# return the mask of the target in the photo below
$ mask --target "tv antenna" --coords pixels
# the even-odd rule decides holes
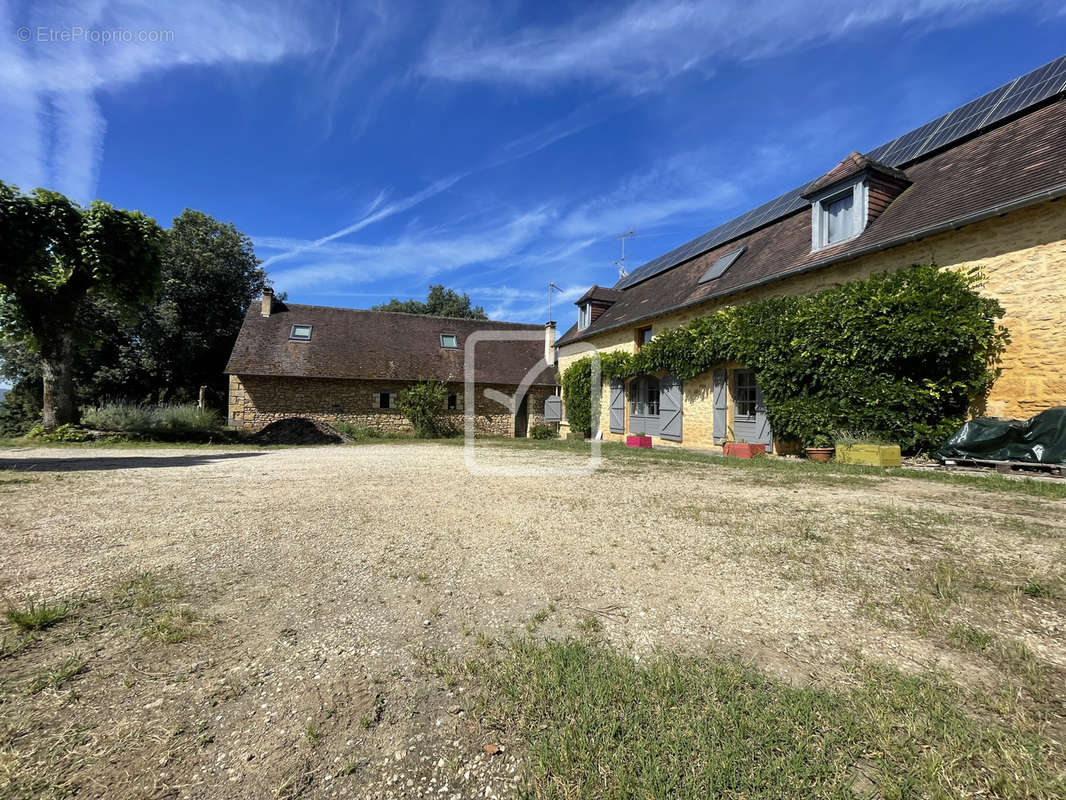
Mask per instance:
[[[626,239],[635,237],[635,231],[631,229],[626,232],[614,238],[621,241],[621,257],[613,263],[618,267],[620,279],[624,279],[629,275],[625,267],[625,243]]]
[[[562,292],[561,288],[554,282],[549,282],[547,291],[548,297],[548,322],[553,321],[552,316],[552,292],[555,291]]]

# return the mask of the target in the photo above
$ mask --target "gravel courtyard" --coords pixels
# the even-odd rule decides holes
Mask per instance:
[[[492,640],[512,636],[601,636],[640,659],[659,650],[731,653],[794,685],[832,685],[850,658],[885,660],[906,671],[945,670],[962,685],[995,689],[1008,681],[1042,700],[1048,740],[1061,748],[1066,639],[1063,567],[1066,550],[1066,500],[909,478],[767,470],[616,455],[587,477],[471,477],[456,444],[392,444],[258,450],[188,449],[11,448],[0,450],[0,599],[19,606],[31,600],[74,602],[68,618],[26,643],[4,628],[0,725],[0,795],[95,797],[506,797],[523,765],[521,747],[468,715],[470,684],[447,676],[436,665],[472,658]],[[572,453],[480,444],[478,452],[506,464],[577,464]],[[967,630],[994,637],[996,647],[969,646]],[[67,663],[69,675],[32,682]]]

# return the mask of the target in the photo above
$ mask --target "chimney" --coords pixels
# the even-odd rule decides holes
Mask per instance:
[[[544,359],[549,366],[554,366],[556,362],[555,344],[556,330],[556,322],[550,321],[545,324],[545,344]]]
[[[272,288],[264,287],[262,294],[262,309],[261,313],[263,317],[269,317],[272,312],[274,293]]]

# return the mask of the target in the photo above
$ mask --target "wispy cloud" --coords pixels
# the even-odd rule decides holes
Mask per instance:
[[[424,76],[454,81],[519,84],[536,87],[574,80],[590,80],[614,85],[624,90],[637,93],[653,89],[669,78],[691,71],[713,72],[718,63],[775,56],[810,45],[857,34],[882,23],[919,23],[929,26],[957,25],[982,15],[1024,5],[1020,0],[887,0],[850,6],[837,0],[715,0],[711,2],[644,0],[619,9],[615,6],[577,18],[555,27],[528,29],[514,36],[501,36],[489,21],[449,19],[430,43],[419,69]]]
[[[311,52],[317,45],[310,31],[310,16],[285,5],[246,2],[221,5],[203,0],[188,0],[177,5],[88,2],[25,5],[16,12],[14,4],[0,3],[0,28],[8,39],[0,49],[0,69],[4,85],[0,93],[0,135],[15,145],[0,149],[0,176],[27,188],[45,184],[84,202],[93,198],[107,124],[96,98],[99,92],[118,89],[151,74],[184,66],[230,64],[268,64],[294,54]]]
[[[440,274],[497,260],[519,251],[544,229],[551,217],[549,210],[535,209],[505,220],[497,220],[491,224],[459,231],[438,231],[435,235],[407,234],[376,244],[346,243],[334,240],[311,248],[311,242],[267,236],[255,237],[256,247],[262,251],[279,250],[283,252],[299,251],[303,254],[300,265],[272,270],[271,276],[282,290],[333,290],[341,293],[384,279],[395,281],[405,279],[428,280]]]
[[[304,255],[333,241],[344,238],[395,215],[405,212],[446,191],[467,177],[506,165],[530,156],[558,142],[575,135],[601,121],[604,117],[590,104],[579,108],[564,117],[530,133],[504,143],[481,163],[468,170],[456,173],[437,180],[420,190],[401,199],[381,206],[387,193],[382,190],[370,209],[352,223],[320,238],[299,243],[289,249],[276,253],[265,260],[263,266],[268,267],[278,262]]]
[[[408,210],[445,191],[469,173],[459,173],[434,182],[420,191],[379,208],[386,194],[381,191],[366,214],[351,224],[318,239],[296,243],[291,248],[278,253],[265,260],[263,264],[264,268],[283,260],[287,260],[320,248],[329,243],[358,232],[376,223]]]

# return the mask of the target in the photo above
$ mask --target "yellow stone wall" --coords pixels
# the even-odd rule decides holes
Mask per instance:
[[[1003,372],[986,402],[986,415],[1024,418],[1055,405],[1066,405],[1066,200],[1048,202],[949,232],[737,294],[652,319],[653,332],[675,327],[717,308],[785,294],[805,294],[881,272],[929,262],[960,270],[979,268],[986,278],[982,291],[998,299],[1007,313],[1002,321],[1013,337],[1002,363]],[[714,443],[710,431],[713,409],[709,386],[709,374],[685,383],[683,446],[708,447]],[[590,340],[602,351],[635,349],[636,325],[605,333]],[[582,354],[576,348],[563,346],[558,354],[560,372]],[[605,389],[602,399],[601,423],[606,429],[608,396]]]

